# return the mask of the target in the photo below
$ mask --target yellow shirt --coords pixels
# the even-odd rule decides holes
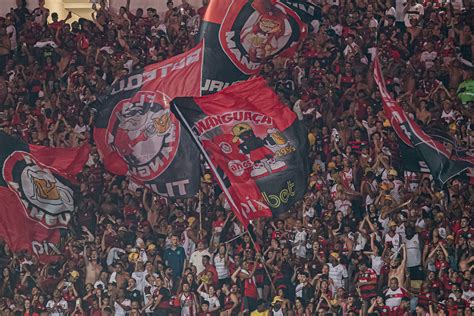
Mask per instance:
[[[258,310],[254,310],[256,311],[251,312],[250,316],[269,316],[269,310],[266,310],[262,312],[258,312]]]

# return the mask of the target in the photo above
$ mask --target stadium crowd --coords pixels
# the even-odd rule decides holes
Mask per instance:
[[[44,265],[27,253],[12,253],[4,242],[0,242],[0,315],[181,315],[185,316],[278,315],[470,315],[474,307],[474,276],[472,272],[474,240],[472,224],[473,186],[464,178],[450,180],[443,189],[436,188],[429,173],[406,171],[399,141],[382,111],[381,98],[373,79],[372,62],[376,49],[380,55],[388,86],[408,113],[423,127],[444,130],[460,147],[473,148],[472,101],[457,97],[458,85],[473,79],[474,38],[472,33],[474,9],[471,1],[363,0],[314,0],[322,9],[322,20],[311,22],[310,33],[294,57],[279,57],[265,63],[261,74],[304,122],[308,130],[312,170],[305,199],[280,218],[258,220],[252,234],[242,230],[209,174],[203,174],[200,194],[192,199],[170,201],[131,185],[127,179],[106,172],[93,145],[90,159],[80,176],[80,197],[76,214],[64,239],[65,252],[59,261]],[[195,9],[184,0],[180,3],[168,2],[168,11],[160,16],[153,7],[129,11],[130,0],[116,12],[100,0],[90,18],[70,23],[71,14],[61,20],[40,1],[34,10],[27,9],[25,0],[17,0],[17,7],[0,19],[0,128],[32,144],[60,147],[74,147],[92,140],[94,112],[89,106],[94,97],[135,69],[181,53],[195,46],[197,30],[207,4]]]

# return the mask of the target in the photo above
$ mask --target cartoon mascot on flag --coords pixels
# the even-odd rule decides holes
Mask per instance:
[[[286,140],[282,137],[281,133],[274,133],[273,129],[268,131],[272,132],[262,139],[256,136],[251,126],[247,123],[239,123],[232,127],[233,143],[240,142],[239,147],[240,151],[248,157],[253,164],[253,168],[251,172],[251,177],[259,177],[284,169],[287,165],[282,161],[274,159],[275,153],[271,148],[275,147],[277,148],[285,144]]]
[[[269,0],[254,0],[252,6],[256,11],[243,27],[241,35],[241,43],[249,55],[249,59],[253,62],[258,62],[265,58],[270,57],[287,44],[291,31],[288,23],[285,23],[287,19],[286,14],[275,6],[275,1]],[[254,18],[255,13],[258,16]]]
[[[117,115],[119,122],[117,134],[114,145],[127,161],[136,164],[145,164],[155,157],[163,145],[165,135],[170,132],[173,125],[170,119],[169,109],[155,109],[153,104],[145,104],[128,102]]]

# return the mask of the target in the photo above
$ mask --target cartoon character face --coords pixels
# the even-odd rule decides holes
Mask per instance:
[[[152,113],[145,124],[145,132],[148,137],[161,136],[167,133],[170,129],[172,125],[169,110],[161,110],[156,113]]]
[[[33,165],[25,168],[22,178],[22,183],[24,191],[32,204],[47,210],[53,214],[58,214],[67,211],[73,211],[74,208],[73,203],[73,194],[72,190],[63,184],[50,173],[47,171],[35,165]]]
[[[268,34],[272,33],[276,33],[281,31],[281,23],[278,21],[273,19],[267,18],[262,18],[259,23],[260,29],[264,32]]]
[[[232,129],[232,133],[234,136],[233,141],[234,143],[238,141],[239,137],[241,139],[249,138],[250,135],[254,135],[252,129],[249,124],[245,123],[238,123],[240,124],[236,124]]]
[[[162,110],[157,113],[157,115],[152,117],[152,119],[153,125],[157,134],[162,134],[166,133],[169,129],[171,125],[170,113],[167,110],[165,111]]]
[[[107,141],[113,149],[124,161],[128,165],[130,173],[140,181],[154,179],[166,169],[174,158],[179,140],[179,129],[176,118],[173,117],[168,106],[169,98],[165,95],[156,91],[140,91],[131,98],[120,101],[115,107],[107,128]]]
[[[265,39],[266,38],[262,37],[256,35],[252,35],[254,36],[249,36],[248,41],[253,47],[263,47],[265,44]]]
[[[269,129],[267,132],[271,137],[277,146],[278,145],[284,145],[288,142],[282,133],[278,130],[274,128],[273,129]]]
[[[253,131],[254,130],[247,130],[243,132],[242,132],[239,137],[243,140],[245,141],[246,140],[251,139],[255,137],[255,135]]]
[[[149,107],[143,104],[139,103],[134,103],[128,102],[123,106],[122,111],[117,113],[117,117],[120,121],[119,127],[125,130],[130,131],[134,131],[138,130],[143,127],[148,119],[148,115],[146,115],[149,109]]]

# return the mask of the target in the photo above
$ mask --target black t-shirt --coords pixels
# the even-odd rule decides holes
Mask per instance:
[[[20,7],[22,8],[18,8],[14,9],[14,14],[16,15],[17,19],[15,25],[17,27],[17,31],[22,25],[24,25],[26,21],[26,16],[29,15],[29,10],[25,7]]]
[[[128,291],[126,296],[129,300],[133,301],[137,301],[141,302],[141,294],[139,290],[135,289],[131,291]]]
[[[309,284],[308,284],[304,286],[302,290],[302,298],[306,303],[310,301],[310,299],[314,297],[314,288]]]

